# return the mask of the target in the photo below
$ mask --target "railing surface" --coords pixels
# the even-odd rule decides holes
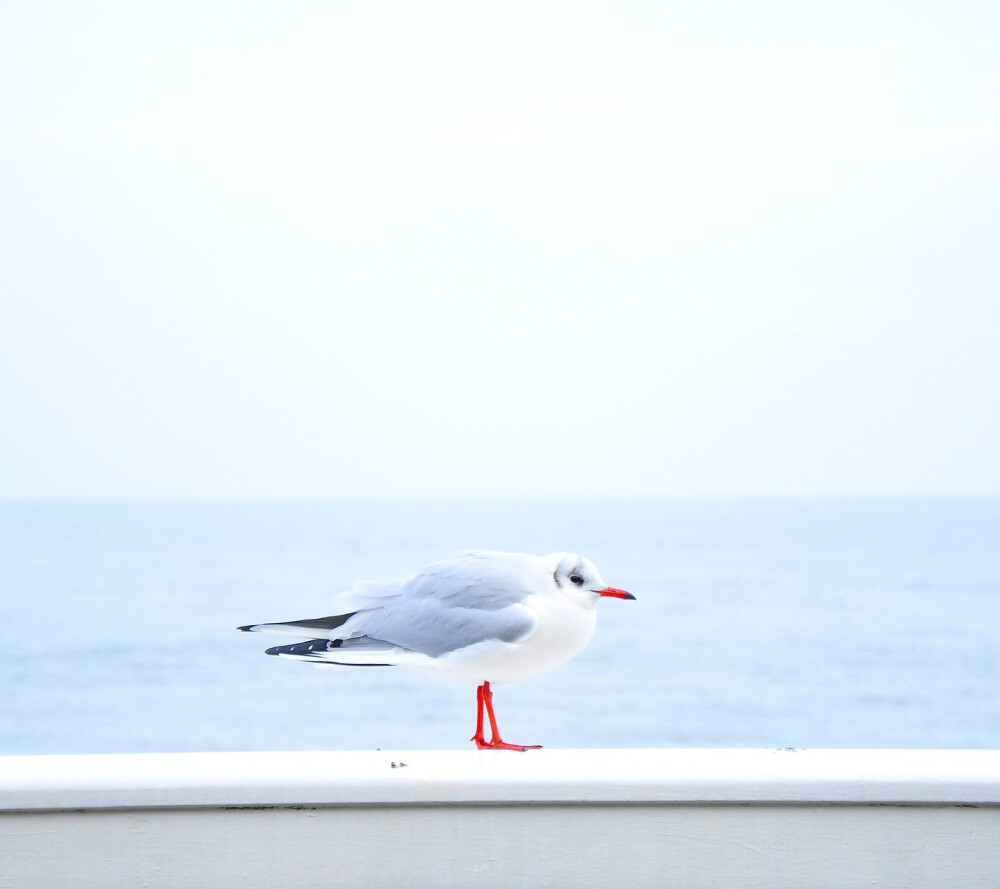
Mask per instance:
[[[1000,887],[1000,750],[624,750],[307,752],[0,757],[0,887],[70,885],[78,887],[163,886],[257,887],[342,885],[466,887],[488,882],[507,886],[808,887],[842,886],[939,887]]]

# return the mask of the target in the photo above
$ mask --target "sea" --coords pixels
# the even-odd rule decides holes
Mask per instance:
[[[340,672],[263,655],[270,637],[236,632],[241,624],[327,615],[332,596],[358,581],[408,577],[429,563],[467,549],[581,553],[595,563],[607,583],[633,592],[636,601],[601,600],[594,641],[577,659],[539,678],[493,688],[496,711],[504,739],[549,747],[1000,748],[1000,499],[753,499],[666,499],[662,500],[6,503],[0,511],[0,754],[42,754],[270,750],[468,748],[476,717],[473,686],[406,676],[388,668]]]

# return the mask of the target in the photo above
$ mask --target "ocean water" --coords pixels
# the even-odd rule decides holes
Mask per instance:
[[[787,747],[1000,747],[1000,500],[759,500],[640,501],[41,504],[0,504],[0,754],[298,749],[465,748],[474,728],[475,689],[461,684],[408,677],[390,670],[333,671],[263,656],[269,637],[235,632],[239,624],[323,615],[331,595],[361,579],[402,577],[457,550],[479,548],[532,552],[578,551],[595,562],[607,582],[634,592],[636,602],[601,601],[596,638],[581,656],[556,671],[522,683],[496,688],[495,705],[505,739],[554,747],[747,746]]]

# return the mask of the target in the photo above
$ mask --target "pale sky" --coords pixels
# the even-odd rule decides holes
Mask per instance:
[[[81,2],[2,2],[0,67],[0,499],[198,497],[820,495],[1000,495],[1000,7],[994,2],[583,3]]]

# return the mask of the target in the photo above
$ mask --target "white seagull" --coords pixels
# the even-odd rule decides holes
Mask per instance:
[[[506,743],[501,739],[493,709],[490,685],[525,680],[557,667],[579,654],[592,638],[596,624],[596,603],[600,598],[635,599],[629,592],[606,585],[592,563],[576,554],[558,553],[542,556],[476,550],[431,565],[409,579],[363,583],[334,597],[335,614],[327,617],[241,626],[241,631],[277,633],[310,640],[268,649],[265,653],[333,667],[397,667],[409,673],[468,682],[477,685],[477,724],[473,740],[479,749],[525,750],[539,746]],[[490,723],[491,739],[484,738],[484,709]]]

